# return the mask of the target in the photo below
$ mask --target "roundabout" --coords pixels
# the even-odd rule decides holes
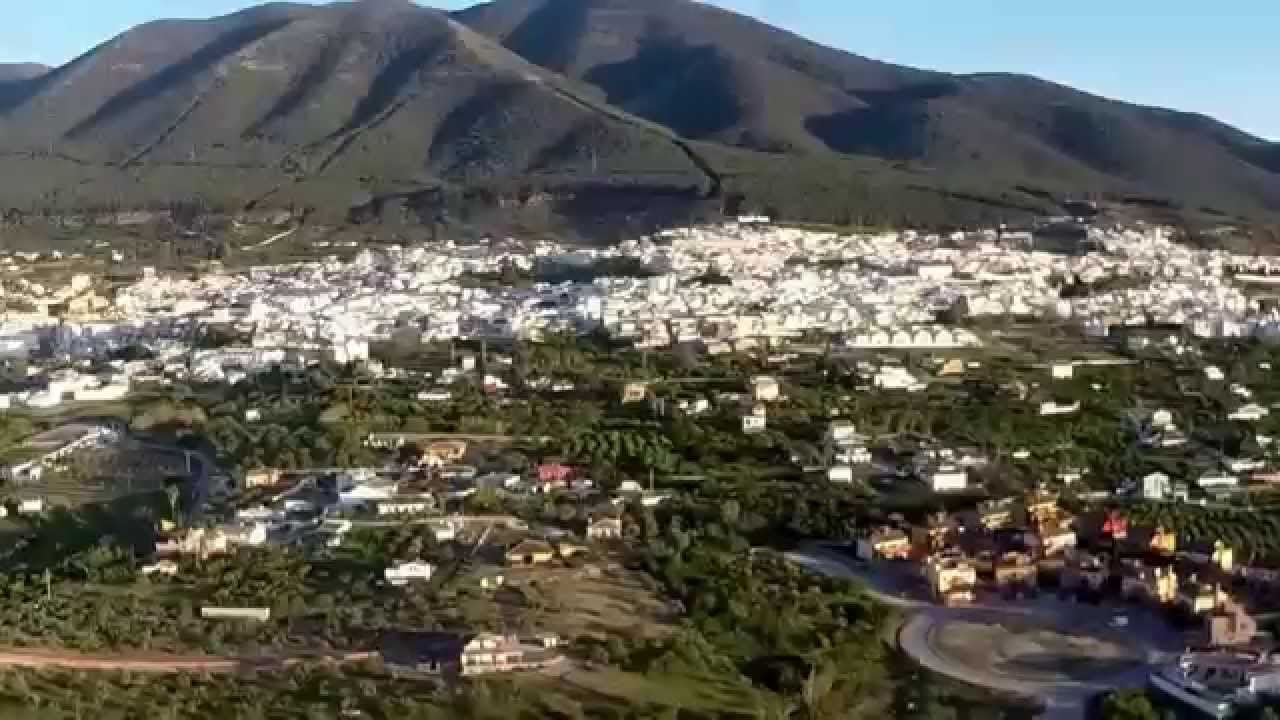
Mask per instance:
[[[928,670],[976,686],[1041,702],[1046,720],[1073,720],[1083,717],[1088,700],[1095,694],[1115,689],[1144,687],[1153,667],[1168,661],[1182,649],[1182,638],[1155,614],[1135,607],[1111,607],[1061,601],[1051,596],[1011,603],[996,598],[969,606],[941,607],[916,594],[909,579],[893,572],[875,571],[818,545],[787,554],[791,560],[817,573],[859,580],[876,599],[905,611],[905,619],[897,633],[897,643],[904,653]],[[1117,612],[1124,612],[1126,620],[1123,631],[1113,625]]]
[[[926,638],[935,653],[958,667],[974,668],[989,674],[1007,677],[1025,683],[1089,683],[1114,677],[1145,664],[1145,655],[1120,637],[1107,638],[1100,635],[1078,632],[1020,618],[1011,618],[992,623],[958,620],[936,624]]]

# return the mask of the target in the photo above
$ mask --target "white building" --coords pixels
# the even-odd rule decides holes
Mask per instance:
[[[1073,414],[1079,411],[1081,404],[1079,401],[1072,403],[1059,403],[1051,401],[1042,403],[1039,408],[1039,414],[1042,416],[1049,416],[1068,415]]]
[[[1221,473],[1209,473],[1200,477],[1197,481],[1197,485],[1205,490],[1217,490],[1234,489],[1239,486],[1239,478],[1233,475]]]
[[[602,517],[592,521],[587,528],[587,537],[593,540],[610,540],[622,538],[622,524],[620,519],[615,517]]]
[[[385,579],[391,584],[397,586],[403,586],[411,582],[422,582],[429,581],[434,573],[434,566],[424,562],[405,562],[389,567],[384,570]]]
[[[841,446],[853,442],[856,434],[856,429],[852,422],[845,420],[836,420],[831,423],[828,428],[827,437],[828,441],[837,446]]]
[[[742,430],[744,433],[751,434],[762,432],[767,429],[767,416],[752,414],[748,414],[741,417]]]
[[[937,493],[942,493],[966,490],[968,486],[968,475],[966,471],[953,465],[942,465],[925,473],[924,478],[931,490]]]
[[[1256,403],[1249,403],[1231,412],[1228,416],[1228,420],[1248,422],[1256,422],[1269,415],[1269,409]]]
[[[1168,499],[1172,493],[1172,482],[1168,475],[1158,472],[1154,472],[1142,478],[1142,495],[1145,500],[1162,501]]]
[[[828,480],[833,483],[844,484],[851,484],[853,481],[853,468],[848,466],[831,467],[828,471]]]
[[[780,386],[778,382],[775,378],[767,376],[758,376],[752,379],[753,393],[753,398],[758,402],[770,402],[777,401],[780,396]]]

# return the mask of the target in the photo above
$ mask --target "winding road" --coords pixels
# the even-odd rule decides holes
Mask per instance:
[[[899,631],[897,641],[903,651],[926,669],[971,684],[1036,700],[1044,705],[1047,720],[1077,720],[1083,717],[1088,700],[1095,694],[1112,689],[1144,687],[1153,666],[1170,661],[1182,647],[1181,638],[1159,618],[1137,607],[1113,608],[1066,602],[1046,597],[1016,603],[986,602],[966,607],[942,607],[913,596],[901,573],[876,572],[869,566],[860,566],[828,546],[812,545],[786,555],[791,561],[821,574],[860,581],[876,599],[907,611],[910,615]],[[1049,632],[1094,638],[1128,648],[1136,659],[1106,672],[1083,678],[1072,678],[1048,672],[1025,672],[1003,668],[993,659],[984,666],[954,657],[939,641],[939,636],[947,629],[966,624],[998,627],[1043,628]],[[1110,625],[1113,618],[1123,612],[1129,623],[1122,632]]]

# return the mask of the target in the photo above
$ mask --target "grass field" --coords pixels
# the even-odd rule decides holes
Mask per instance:
[[[521,676],[512,680],[532,689],[558,691],[580,701],[607,700],[621,702],[633,707],[649,705],[717,712],[741,712],[749,715],[759,704],[761,694],[747,686],[727,683],[723,678],[686,673],[676,674],[664,673],[642,674],[601,667],[588,668],[576,663],[569,663],[550,674]]]
[[[579,638],[605,639],[616,636],[634,640],[666,637],[672,631],[674,619],[671,608],[643,581],[643,576],[611,562],[588,562],[578,568],[547,567],[522,569],[506,568],[506,587],[492,593],[467,593],[461,602],[462,615],[473,624],[497,628],[525,628],[532,631],[553,632],[569,641]],[[459,580],[467,587],[473,586],[474,580],[464,575]]]

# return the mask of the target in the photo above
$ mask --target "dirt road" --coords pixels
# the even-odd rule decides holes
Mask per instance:
[[[377,653],[354,653],[338,656],[306,656],[246,658],[150,653],[92,654],[62,650],[11,648],[0,650],[0,667],[52,668],[71,670],[103,670],[151,673],[228,673],[248,670],[281,669],[308,662],[348,663],[372,659]]]

